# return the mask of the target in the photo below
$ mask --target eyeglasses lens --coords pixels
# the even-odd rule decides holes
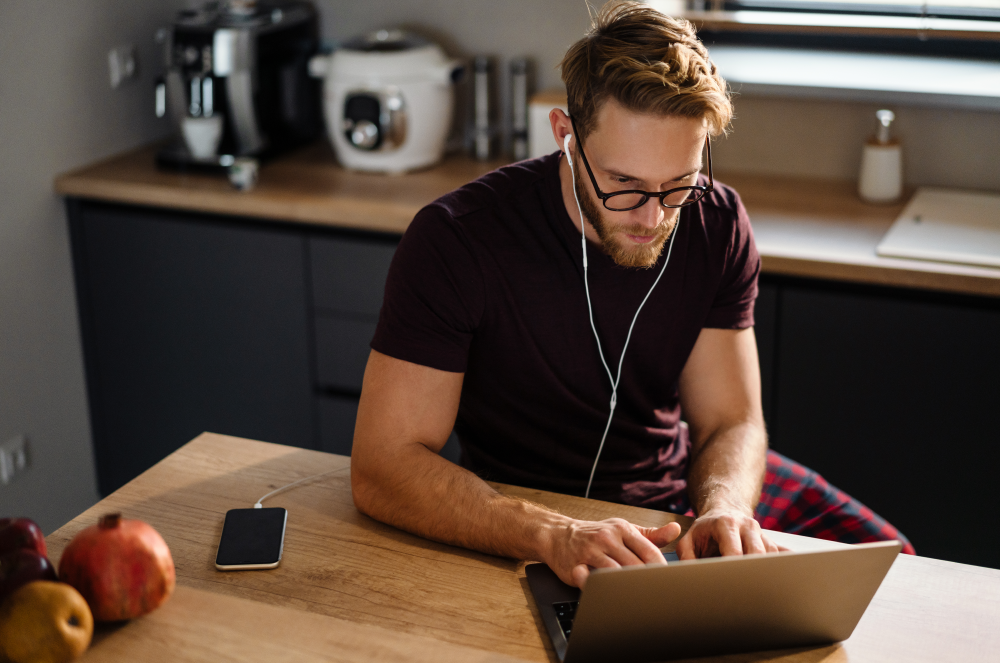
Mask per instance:
[[[610,196],[605,202],[605,206],[609,209],[615,211],[622,211],[632,209],[640,205],[645,202],[647,196],[637,193],[624,193]]]
[[[675,192],[664,197],[663,201],[663,205],[676,207],[696,202],[705,194],[701,191],[688,189]]]
[[[648,197],[638,193],[613,194],[605,200],[605,207],[613,211],[623,211],[630,210],[642,205]],[[661,204],[668,207],[678,207],[693,204],[699,200],[705,195],[704,191],[696,189],[686,189],[673,192],[663,198]]]

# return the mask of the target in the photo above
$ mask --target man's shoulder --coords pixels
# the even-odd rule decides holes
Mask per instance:
[[[443,216],[456,221],[466,221],[484,211],[494,212],[508,208],[514,208],[527,197],[537,195],[537,186],[557,172],[559,152],[507,165],[492,171],[438,198],[422,210],[421,215]]]

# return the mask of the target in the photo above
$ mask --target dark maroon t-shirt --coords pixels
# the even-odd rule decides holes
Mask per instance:
[[[463,464],[484,479],[582,496],[609,413],[611,386],[589,323],[583,276],[580,235],[566,212],[561,192],[558,153],[504,167],[444,196],[419,212],[403,237],[391,265],[373,348],[386,355],[442,370],[466,373],[455,428],[463,448]],[[681,212],[669,266],[637,319],[624,360],[616,410],[590,493],[593,498],[655,508],[667,508],[685,488],[689,445],[680,425],[678,379],[702,327],[740,329],[752,326],[760,263],[747,213],[734,190],[717,183],[715,192]],[[615,373],[632,317],[660,272],[666,252],[650,270],[619,267],[597,247],[589,243],[589,283],[595,323],[609,365]]]

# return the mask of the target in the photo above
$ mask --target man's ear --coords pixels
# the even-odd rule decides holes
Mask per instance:
[[[567,151],[565,141],[567,136],[572,137],[573,129],[571,121],[569,117],[565,112],[558,108],[553,108],[549,114],[550,123],[555,141],[557,146],[565,152]],[[575,142],[571,141],[571,146],[575,147]]]

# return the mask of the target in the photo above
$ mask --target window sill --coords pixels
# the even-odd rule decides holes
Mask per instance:
[[[995,111],[1000,111],[1000,62],[943,57],[827,51],[751,46],[717,45],[710,48],[712,58],[735,92],[744,95],[808,98]]]

